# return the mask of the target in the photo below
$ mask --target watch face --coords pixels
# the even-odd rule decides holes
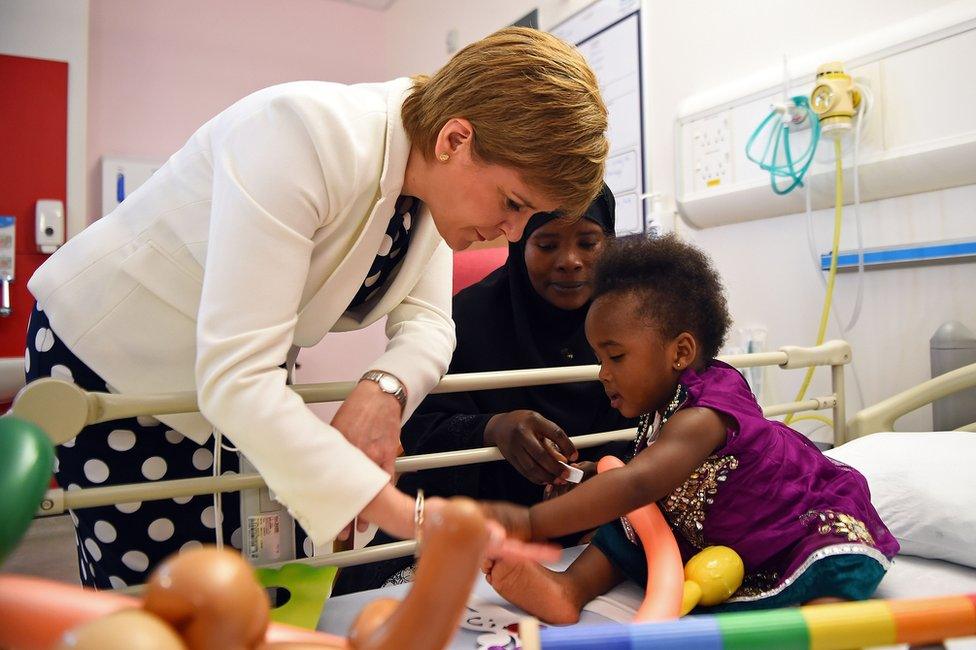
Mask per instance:
[[[379,378],[378,383],[381,389],[385,392],[390,393],[396,393],[399,389],[399,382],[391,376],[385,375]]]

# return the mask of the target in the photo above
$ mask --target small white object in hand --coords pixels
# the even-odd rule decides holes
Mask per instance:
[[[568,470],[569,470],[569,474],[566,480],[571,483],[579,483],[582,481],[584,474],[582,470],[578,468],[572,466],[564,462],[559,461],[562,466]]]

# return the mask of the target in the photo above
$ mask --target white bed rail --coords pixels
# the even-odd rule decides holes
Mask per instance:
[[[963,390],[976,387],[976,364],[971,364],[939,376],[915,386],[859,411],[848,424],[848,431],[851,439],[883,431],[893,431],[895,422],[899,418],[938,399]],[[976,422],[957,429],[961,431],[976,431]]]
[[[198,410],[195,393],[187,392],[153,395],[125,395],[89,392],[69,382],[48,378],[30,383],[17,395],[12,410],[14,415],[34,422],[46,431],[56,445],[74,438],[86,425],[124,418],[194,412]],[[56,515],[71,510],[139,501],[158,500],[256,488],[266,486],[260,474],[247,474],[205,477],[72,490],[54,489],[48,491],[38,511],[38,516]],[[720,359],[738,368],[778,366],[786,370],[828,365],[831,369],[831,394],[802,401],[771,405],[763,409],[764,415],[773,416],[802,411],[832,409],[837,445],[845,439],[844,366],[851,361],[851,348],[845,341],[831,341],[822,345],[808,348],[789,346],[773,352],[724,356]],[[592,365],[563,368],[521,370],[448,375],[431,392],[442,393],[579,382],[596,380],[599,367]],[[494,447],[402,457],[394,464],[397,473],[502,460],[501,452]],[[306,564],[346,566],[402,556],[413,552],[413,542],[406,541],[372,548],[337,553],[303,560]],[[342,401],[357,382],[335,382],[292,386],[305,402]],[[609,442],[634,439],[633,428],[572,437],[577,448],[588,448]]]

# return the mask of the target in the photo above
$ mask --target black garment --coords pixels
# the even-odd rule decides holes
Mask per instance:
[[[525,243],[534,230],[559,217],[541,212],[531,218],[520,241],[509,245],[508,262],[483,280],[456,295],[452,304],[458,342],[448,373],[459,373],[596,364],[597,360],[585,339],[584,324],[588,305],[574,311],[561,310],[546,302],[532,287],[525,264]],[[625,418],[612,409],[602,387],[596,381],[570,384],[429,395],[403,427],[401,441],[407,456],[482,447],[485,426],[492,415],[523,409],[533,410],[560,426],[570,436],[634,427],[637,421]],[[503,500],[529,506],[542,500],[544,487],[527,480],[507,461],[423,471],[400,476],[397,487],[412,495],[421,487],[427,496],[467,496],[481,500]],[[339,594],[379,587],[391,575],[411,562],[411,557],[342,571],[332,594]],[[584,216],[602,227],[609,236],[614,234],[614,199],[606,185]],[[609,453],[626,454],[627,442],[580,450],[580,460],[595,460]],[[373,544],[392,541],[380,532]]]
[[[222,516],[216,511],[214,496],[206,495],[135,502],[69,511],[75,529],[80,581],[83,586],[99,589],[117,589],[144,583],[158,563],[177,552],[201,547],[203,543],[214,543],[216,526],[221,525],[226,545],[241,550],[242,538],[238,492],[229,492],[222,495]],[[209,476],[213,475],[214,451],[220,453],[222,476],[239,472],[238,456],[216,447],[212,436],[201,446],[153,418],[137,417],[87,425],[78,436],[57,447],[56,480],[66,490]],[[51,326],[46,314],[35,305],[29,321],[25,357],[26,381],[31,382],[48,376],[71,381],[87,391],[108,392],[105,381],[71,352]],[[295,528],[297,557],[302,558],[313,556],[313,544],[298,524]]]

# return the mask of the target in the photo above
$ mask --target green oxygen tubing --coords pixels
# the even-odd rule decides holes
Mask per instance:
[[[784,195],[803,185],[803,179],[812,164],[821,134],[820,120],[811,108],[808,98],[804,96],[794,96],[789,100],[775,106],[749,137],[746,146],[746,157],[770,174],[771,189],[778,195]],[[791,147],[791,131],[795,131],[799,125],[809,124],[810,132],[810,142],[800,155],[795,155]],[[757,157],[754,153],[754,146],[763,134],[768,132],[766,143],[762,155]],[[781,186],[780,179],[786,179],[786,184]]]

